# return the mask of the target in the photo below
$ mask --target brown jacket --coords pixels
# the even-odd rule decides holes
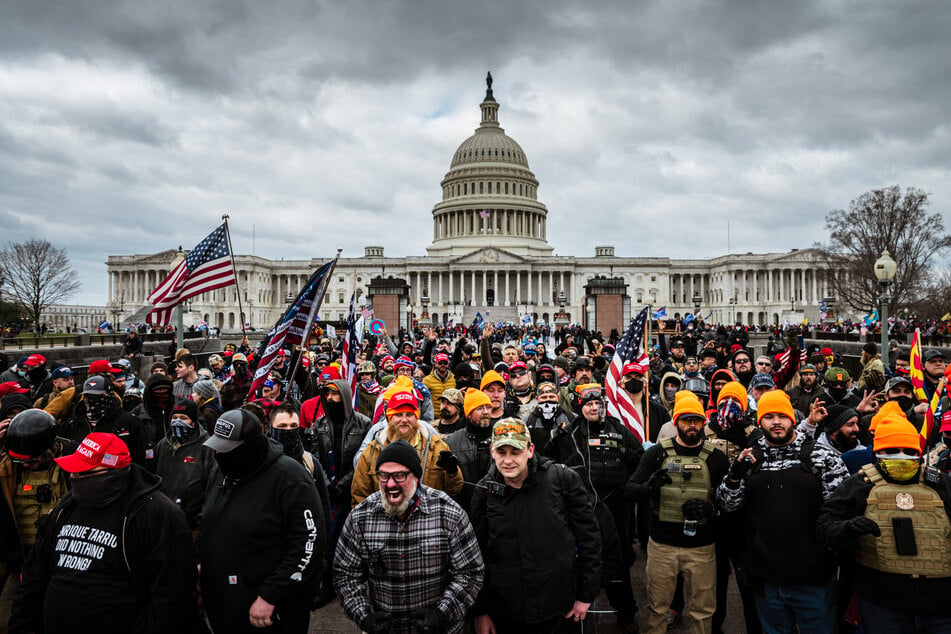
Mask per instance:
[[[430,436],[425,427],[420,426],[416,441],[413,443],[420,455],[423,466],[423,476],[420,484],[438,489],[454,497],[462,488],[463,482],[461,470],[457,469],[455,474],[450,475],[436,465],[440,452],[451,450],[440,435]],[[359,457],[354,472],[351,487],[352,506],[355,507],[374,492],[379,490],[379,481],[376,475],[376,463],[383,446],[387,445],[386,433],[388,428],[384,427],[366,447]]]

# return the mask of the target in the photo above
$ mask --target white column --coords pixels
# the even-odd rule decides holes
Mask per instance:
[[[455,300],[453,284],[453,273],[450,269],[448,272],[448,279],[449,305]]]
[[[483,270],[481,275],[482,281],[482,301],[481,303],[483,306],[487,305],[487,271]]]
[[[784,302],[788,299],[785,294],[784,273],[785,273],[784,269],[780,269],[779,274],[779,288],[780,302]]]
[[[493,273],[493,281],[494,301],[494,305],[497,306],[503,305],[500,301],[500,292],[498,280],[498,270],[494,268]]]
[[[550,306],[553,302],[553,277],[551,272],[549,271],[548,275],[549,275],[548,295],[547,299]]]

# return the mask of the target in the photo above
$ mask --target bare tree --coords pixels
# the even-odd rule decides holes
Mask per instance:
[[[832,273],[830,282],[837,301],[864,312],[877,305],[880,288],[873,271],[875,262],[886,248],[898,264],[896,276],[890,290],[892,297],[891,306],[896,307],[918,300],[928,279],[934,257],[951,245],[951,235],[946,234],[941,214],[926,215],[926,208],[930,205],[929,194],[918,188],[907,188],[903,195],[899,185],[870,190],[850,202],[848,210],[836,209],[827,214],[825,227],[829,234],[829,244],[814,244]]]
[[[23,307],[38,329],[40,325],[40,318],[43,310],[53,304],[64,301],[75,294],[82,284],[77,273],[70,263],[66,250],[54,246],[46,240],[32,239],[23,243],[8,243],[7,247],[0,252],[0,275],[11,295]]]

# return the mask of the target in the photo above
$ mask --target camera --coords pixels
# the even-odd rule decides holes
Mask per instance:
[[[38,503],[45,504],[52,502],[52,488],[50,484],[43,484],[36,487],[35,496]]]

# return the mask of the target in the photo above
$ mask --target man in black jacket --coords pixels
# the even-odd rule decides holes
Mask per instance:
[[[320,558],[326,543],[325,524],[321,502],[313,480],[302,465],[284,454],[281,444],[263,435],[261,421],[247,410],[231,410],[223,414],[216,423],[213,436],[205,443],[216,451],[217,465],[211,475],[202,512],[200,537],[201,586],[209,621],[216,632],[254,632],[266,627],[275,632],[304,633],[308,630],[311,603],[319,587],[321,567]]]
[[[495,423],[492,433],[492,455],[495,467],[481,481],[472,503],[476,530],[486,567],[485,583],[473,609],[476,634],[496,633],[581,632],[580,624],[598,593],[601,583],[601,541],[589,494],[579,476],[566,467],[535,457],[528,430],[520,419],[508,418]]]
[[[22,583],[10,618],[11,633],[103,631],[104,623],[113,631],[156,633],[201,631],[194,590],[197,574],[190,529],[181,510],[158,491],[159,478],[132,464],[127,446],[112,433],[90,433],[73,454],[55,460],[71,477],[72,489],[51,513],[49,523],[42,527],[33,550],[24,567]]]

